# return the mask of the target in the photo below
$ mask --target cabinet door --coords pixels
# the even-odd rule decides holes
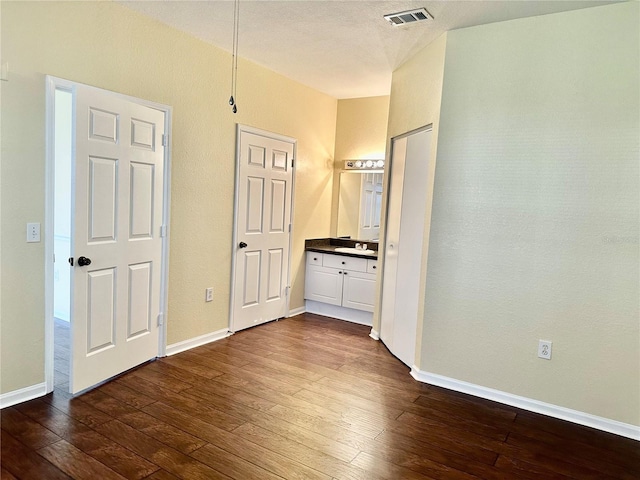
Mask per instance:
[[[305,299],[341,306],[342,301],[343,278],[342,270],[308,264],[306,267],[305,290]]]
[[[350,271],[346,271],[343,275],[343,297],[342,306],[365,311],[373,312],[375,299],[375,289],[376,275],[372,274]]]

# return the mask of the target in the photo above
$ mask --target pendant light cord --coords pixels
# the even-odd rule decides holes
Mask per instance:
[[[233,29],[232,52],[231,90],[231,95],[228,103],[232,106],[232,110],[234,114],[237,112],[237,103],[236,99],[237,95],[237,76],[238,54],[239,21],[239,0],[234,0],[234,22]]]

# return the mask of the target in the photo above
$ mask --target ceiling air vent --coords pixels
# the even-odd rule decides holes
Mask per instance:
[[[415,23],[425,21],[433,18],[427,11],[425,8],[421,8],[417,9],[411,10],[390,14],[384,15],[385,19],[394,26],[397,26]]]

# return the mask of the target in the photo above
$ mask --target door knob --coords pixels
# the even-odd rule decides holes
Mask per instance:
[[[87,266],[91,264],[91,259],[83,256],[79,256],[77,261],[77,265],[82,267],[83,266]]]
[[[243,242],[240,242],[239,244],[239,248],[246,248],[248,246],[247,243]]]

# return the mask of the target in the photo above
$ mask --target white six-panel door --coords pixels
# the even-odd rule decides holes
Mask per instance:
[[[289,270],[290,231],[292,198],[294,141],[273,138],[267,133],[249,132],[239,128],[238,174],[236,220],[234,282],[231,329],[236,331],[285,316],[287,312],[287,289]]]
[[[163,208],[164,148],[162,144],[165,113],[95,89],[77,86],[75,90],[75,123],[74,190],[72,194],[72,253],[74,261],[72,276],[72,352],[70,386],[72,394],[85,389],[157,356],[158,352],[162,244],[161,233]],[[90,260],[91,264],[83,265],[80,256]]]

